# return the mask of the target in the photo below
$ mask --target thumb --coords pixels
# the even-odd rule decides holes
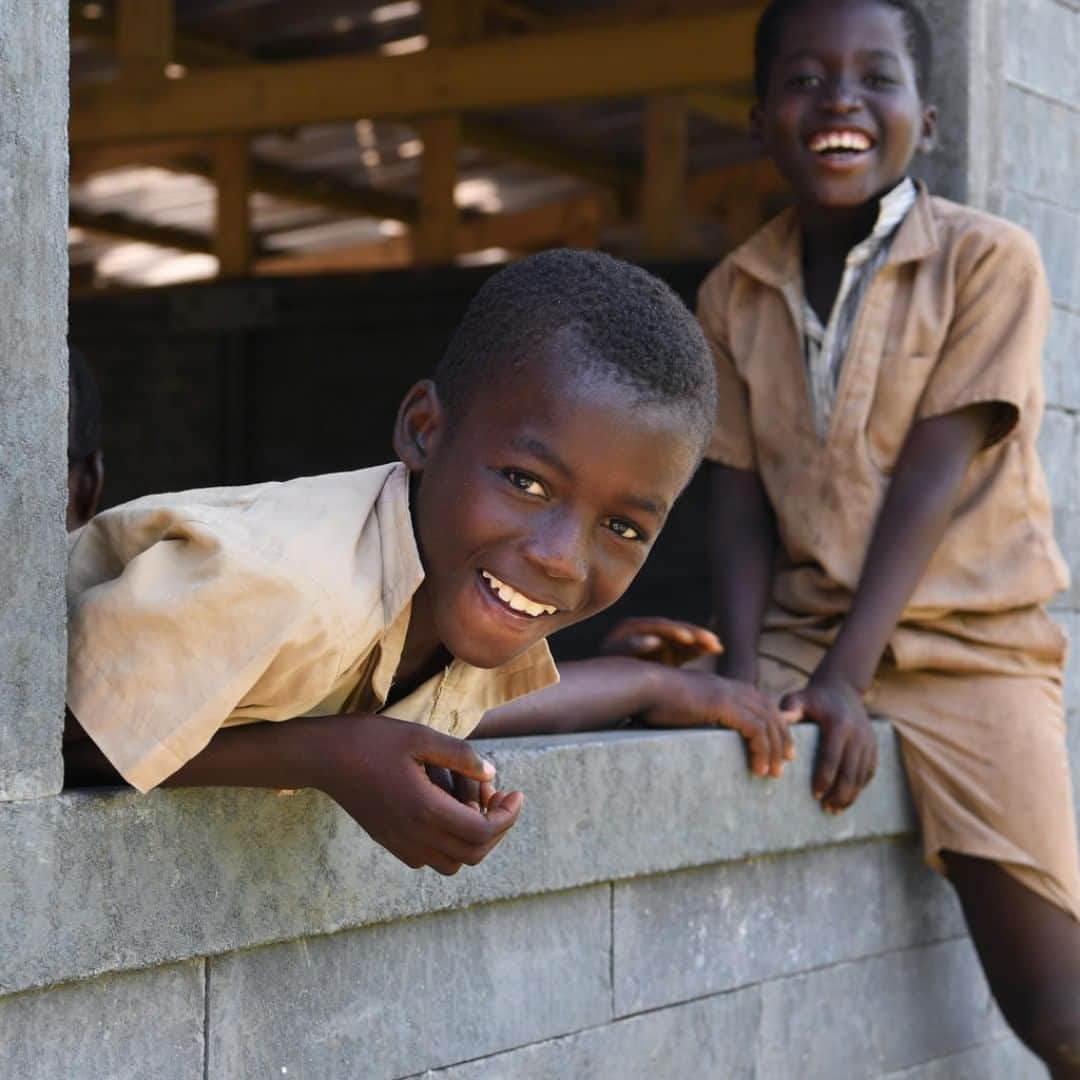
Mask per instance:
[[[494,781],[496,773],[495,766],[489,761],[485,759],[466,741],[429,729],[425,729],[426,736],[413,755],[417,761],[427,764],[438,765],[481,783]]]
[[[786,694],[780,699],[779,706],[783,719],[789,723],[796,721],[804,716],[806,708],[805,691],[800,690]]]

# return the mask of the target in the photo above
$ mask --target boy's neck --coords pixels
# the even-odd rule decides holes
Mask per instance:
[[[864,240],[872,233],[880,212],[881,198],[877,197],[859,206],[838,208],[826,207],[816,204],[801,204],[797,206],[803,236],[804,262],[832,261],[843,258],[858,244]]]
[[[399,663],[395,673],[391,701],[400,700],[448,666],[453,659],[436,634],[426,587],[422,584],[413,597],[408,628]]]

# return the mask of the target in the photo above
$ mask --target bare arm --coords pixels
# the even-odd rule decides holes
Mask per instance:
[[[625,657],[603,657],[560,665],[560,683],[517,699],[485,714],[472,738],[485,738],[537,734],[554,734],[601,729],[639,713],[656,704],[667,669],[649,662]]]
[[[851,805],[876,771],[876,741],[861,699],[870,685],[890,637],[948,526],[965,473],[987,437],[994,415],[993,405],[980,405],[915,424],[901,452],[877,522],[850,610],[837,638],[803,691],[788,696],[783,703],[822,727],[812,788],[825,809],[837,812]]]
[[[890,637],[947,528],[966,472],[988,435],[995,413],[994,405],[980,405],[917,423],[912,429],[901,452],[871,542],[850,611],[837,639],[821,666],[822,673],[840,677],[860,691],[868,689]]]
[[[757,680],[757,649],[761,626],[770,591],[777,540],[775,516],[758,473],[714,464],[710,467],[711,479],[709,509],[709,544],[713,610],[716,630],[725,650],[717,665],[718,672],[753,683]]]
[[[496,771],[468,743],[417,725],[374,714],[349,714],[221,729],[203,750],[163,782],[168,787],[221,786],[278,788],[315,788],[328,794],[378,843],[411,867],[429,866],[444,874],[454,874],[462,864],[474,865],[483,859],[516,821],[523,801],[521,792],[492,792],[483,813],[462,803],[429,778],[429,770],[443,770],[489,786]],[[79,739],[73,717],[64,751],[68,783],[117,783],[120,777],[89,738]]]
[[[627,657],[605,657],[564,665],[560,683],[488,712],[472,736],[476,738],[584,731],[606,727],[627,717],[640,715],[648,725],[658,727],[725,727],[739,732],[747,745],[751,768],[757,775],[779,777],[794,754],[788,724],[796,717],[783,715],[776,704],[751,685],[706,672],[681,669]]]

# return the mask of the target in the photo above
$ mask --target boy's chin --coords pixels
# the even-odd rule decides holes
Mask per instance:
[[[498,668],[513,661],[525,653],[547,635],[540,634],[525,641],[516,641],[512,643],[485,640],[478,636],[458,634],[448,634],[442,638],[444,646],[452,656],[473,667],[484,669]]]

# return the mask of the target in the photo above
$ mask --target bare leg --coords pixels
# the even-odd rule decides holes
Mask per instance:
[[[1054,1080],[1080,1080],[1080,924],[1064,911],[1026,888],[994,862],[948,852],[943,853],[950,879],[959,896],[974,944],[992,991],[1004,1015],[1020,1039],[1045,1062]]]

